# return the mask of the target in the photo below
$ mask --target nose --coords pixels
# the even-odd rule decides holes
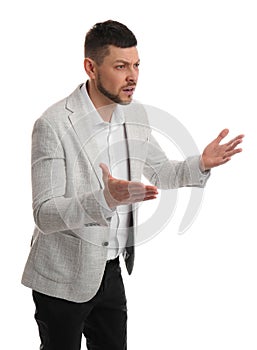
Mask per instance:
[[[131,69],[129,72],[128,77],[127,75],[127,80],[129,83],[133,83],[136,84],[138,79],[138,71],[135,69]]]

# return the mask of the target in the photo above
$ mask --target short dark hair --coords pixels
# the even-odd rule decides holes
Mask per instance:
[[[127,48],[132,47],[137,45],[137,40],[134,34],[123,24],[119,22],[111,20],[107,20],[107,21],[95,24],[88,32],[85,37],[84,52],[84,56],[93,59],[99,66],[103,61],[105,56],[107,56],[109,52],[108,46],[111,45],[122,48]]]

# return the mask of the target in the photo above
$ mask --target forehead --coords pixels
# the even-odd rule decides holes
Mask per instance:
[[[108,48],[109,50],[109,54],[104,58],[104,62],[108,63],[112,63],[118,61],[137,62],[139,59],[138,52],[136,46],[127,48],[121,48],[111,45],[110,44]]]

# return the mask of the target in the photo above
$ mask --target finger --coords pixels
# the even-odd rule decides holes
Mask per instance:
[[[216,139],[216,142],[219,143],[220,143],[222,139],[223,139],[228,135],[229,131],[229,129],[225,128],[227,129],[224,129],[221,131]]]
[[[158,198],[156,194],[140,194],[136,193],[132,195],[128,193],[126,194],[124,194],[118,193],[117,196],[115,194],[115,198],[113,198],[116,203],[120,205],[137,203],[140,202],[147,200]]]
[[[120,179],[112,178],[115,183],[116,190],[121,191],[128,191],[126,190],[133,191],[139,191],[141,194],[141,192],[150,191],[157,191],[157,187],[152,185],[144,185],[143,183],[136,181],[131,181]],[[109,170],[107,166],[105,164],[105,167]]]
[[[132,188],[136,188],[140,189],[140,188],[144,189],[145,187],[146,186],[142,183],[138,182],[134,182],[126,180],[114,178],[112,179],[115,180],[116,186],[120,188],[120,189],[129,187]]]
[[[238,153],[242,152],[242,148],[238,148],[233,150],[232,151],[226,152],[224,159],[225,157],[225,159],[229,157],[230,158],[234,155]]]
[[[236,142],[241,143],[243,140],[244,135],[243,134],[236,136],[236,137],[229,141],[226,145],[228,146],[232,145]]]
[[[143,199],[143,201],[147,201],[150,200],[158,198],[155,196],[149,196],[151,197],[147,197]]]
[[[158,193],[157,188],[158,187],[149,185],[145,186],[143,183],[139,182],[133,182],[125,180],[118,180],[114,178],[113,177],[110,183],[109,181],[109,186],[111,189],[112,196],[119,202],[123,202],[125,201],[126,203],[138,201],[142,201],[146,196],[156,196]]]
[[[155,191],[153,190],[158,191],[158,188],[155,186],[147,185],[145,186],[146,190],[152,190]]]
[[[126,191],[120,192],[122,191],[117,191],[113,194],[117,200],[122,201],[130,201],[132,202],[137,201],[141,201],[146,197],[157,196],[158,194],[158,192],[156,190],[152,191],[153,190],[149,190],[147,191],[142,192],[134,191]]]
[[[136,197],[132,199],[129,200],[129,202],[130,204],[135,203],[141,202],[149,200],[155,199],[158,197],[154,196],[149,196],[145,197]]]
[[[115,182],[117,183],[112,183],[114,184],[113,188],[115,192],[124,193],[133,193],[144,194],[146,191],[145,186],[142,184],[133,184],[130,182],[121,180],[120,182],[119,180]]]
[[[158,195],[159,194],[158,191],[155,190],[153,191],[148,190],[150,191],[146,191],[145,195],[147,196],[152,195]]]
[[[129,184],[129,188],[134,189],[150,190],[157,190],[157,187],[156,186],[148,185],[144,185],[143,183],[139,182],[134,182],[130,181]]]
[[[154,197],[157,198],[157,194],[152,194],[154,193],[150,194],[151,193],[147,194],[142,194],[140,195],[136,194],[132,195],[125,199],[128,200],[128,201],[133,203],[135,202],[142,201],[150,197],[150,198]]]
[[[149,188],[144,188],[139,190],[136,188],[129,188],[128,191],[129,192],[131,196],[136,195],[156,195],[158,194],[158,190],[153,187],[147,187]]]
[[[128,187],[128,191],[131,192],[136,192],[143,193],[147,191],[157,191],[157,187],[156,186],[152,186],[148,185],[147,186],[142,183],[138,182],[129,182]]]
[[[237,140],[232,143],[228,145],[227,144],[226,151],[226,152],[230,151],[234,149],[241,143],[242,143],[242,139],[238,140]]]

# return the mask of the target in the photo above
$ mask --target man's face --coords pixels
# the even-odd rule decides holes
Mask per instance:
[[[104,59],[103,63],[99,66],[97,66],[97,70],[95,82],[97,88],[99,92],[112,102],[125,105],[130,103],[137,83],[139,71],[139,59],[137,49],[136,47],[126,48],[120,48],[110,45],[109,48],[109,54]]]

